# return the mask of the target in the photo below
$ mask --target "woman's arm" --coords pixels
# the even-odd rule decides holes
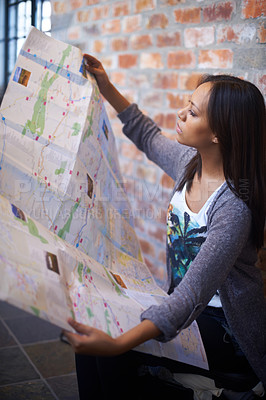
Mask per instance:
[[[118,113],[120,113],[127,108],[130,104],[126,98],[116,89],[110,81],[107,74],[102,65],[101,62],[92,56],[84,53],[84,57],[86,62],[85,66],[86,70],[94,75],[101,93],[105,98],[113,107]]]
[[[69,341],[76,353],[102,356],[113,356],[121,354],[128,351],[142,343],[148,340],[156,337],[161,334],[160,330],[149,320],[145,320],[135,327],[115,339],[102,331],[82,324],[77,322],[70,318],[68,322],[78,333],[72,333],[68,331],[64,331],[64,334]]]
[[[161,130],[151,119],[144,115],[138,108],[136,104],[130,104],[127,100],[113,85],[110,81],[107,74],[100,61],[90,55],[86,54],[84,56],[86,62],[85,66],[88,72],[94,74],[101,93],[105,98],[114,108],[118,113],[118,117],[124,125],[123,131],[125,135],[129,137],[138,148],[146,154],[148,158],[154,162],[175,180],[182,176],[184,167],[193,156],[194,152],[191,148],[181,145],[176,141],[168,138],[161,134]],[[179,162],[182,158],[182,163]]]

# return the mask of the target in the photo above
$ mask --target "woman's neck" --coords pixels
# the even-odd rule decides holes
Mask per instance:
[[[220,151],[217,146],[216,150],[215,147],[212,152],[204,153],[205,152],[200,152],[201,160],[201,177],[195,176],[195,178],[202,182],[208,182],[212,181],[215,186],[215,182],[217,183],[217,187],[221,185],[225,180],[224,172],[223,163],[222,157]]]

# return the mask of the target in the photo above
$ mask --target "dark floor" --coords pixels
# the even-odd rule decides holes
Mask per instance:
[[[53,325],[4,302],[0,301],[0,400],[79,400],[74,359],[74,354],[70,346],[60,341],[60,335],[61,329]]]

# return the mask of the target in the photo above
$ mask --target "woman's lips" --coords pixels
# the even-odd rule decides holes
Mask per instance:
[[[182,134],[182,131],[177,121],[176,128],[177,133]]]

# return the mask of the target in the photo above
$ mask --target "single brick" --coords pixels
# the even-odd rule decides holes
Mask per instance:
[[[97,53],[101,53],[105,48],[105,43],[101,40],[96,40],[98,39],[94,40],[93,45],[93,51]]]
[[[232,68],[233,62],[233,51],[230,49],[216,49],[214,50],[201,50],[199,54],[199,67],[202,68]]]
[[[66,13],[66,4],[62,1],[56,1],[52,3],[52,7],[54,12],[54,14],[62,14]]]
[[[83,3],[82,5],[83,1],[81,0],[70,0],[70,5],[72,10],[82,7]]]
[[[144,107],[157,108],[162,108],[163,106],[164,94],[160,92],[147,92],[149,93],[145,93],[142,97],[142,103]]]
[[[174,129],[176,125],[177,116],[176,113],[168,113],[166,114],[160,113],[155,115],[154,114],[153,120],[161,127],[167,129]]]
[[[161,55],[160,53],[141,53],[140,60],[140,68],[144,69],[149,68],[163,68],[163,64],[162,60]]]
[[[125,86],[126,78],[126,74],[124,72],[114,71],[110,73],[111,77],[111,81],[115,84],[121,86]]]
[[[102,29],[102,33],[107,34],[119,33],[121,29],[120,20],[118,19],[112,19],[114,20],[109,20],[104,23],[103,22]]]
[[[138,13],[149,10],[155,9],[155,1],[153,0],[135,0],[135,11]]]
[[[87,23],[89,21],[90,15],[90,11],[88,10],[84,11],[78,11],[76,15],[77,17],[77,21],[83,23]]]
[[[158,47],[175,46],[180,46],[181,44],[181,35],[180,31],[176,31],[178,32],[165,33],[159,34],[157,36],[157,45]]]
[[[165,14],[154,14],[150,16],[148,20],[147,27],[148,29],[163,28],[163,29],[167,27],[168,25],[168,19]]]
[[[107,18],[109,14],[109,6],[105,5],[104,6],[94,7],[92,10],[92,20],[97,20],[97,21],[101,19]]]
[[[130,38],[130,44],[132,49],[137,50],[143,49],[152,46],[152,39],[151,35],[145,34],[147,35],[132,35]]]
[[[233,13],[235,10],[235,3],[230,1],[225,2],[212,4],[208,6],[203,9],[203,21],[206,22],[214,22],[224,20],[230,20],[232,17]]]
[[[139,55],[131,54],[122,54],[124,55],[119,55],[119,67],[122,68],[130,68],[135,67],[137,66],[138,56]]]
[[[184,34],[184,39],[185,47],[190,48],[196,47],[207,46],[213,43],[214,43],[214,27],[212,26],[206,26],[208,27],[194,28],[189,28],[185,29]]]
[[[86,5],[90,6],[93,5],[97,4],[101,1],[99,0],[86,0]]]
[[[200,8],[197,8],[196,7],[192,8],[178,9],[174,11],[175,19],[176,22],[184,24],[191,23],[199,23],[200,21]]]
[[[185,51],[180,51],[182,50],[174,52],[169,52],[167,61],[168,63],[168,67],[171,68],[175,68],[179,69],[186,68],[194,68],[196,64],[196,60],[195,55],[192,51],[189,50]]]
[[[113,67],[114,57],[112,56],[103,56],[105,57],[101,57],[101,61],[105,69],[111,69]]]
[[[167,93],[167,105],[168,107],[176,110],[185,107],[188,103],[188,99],[189,101],[190,95],[188,94],[179,94]]]
[[[243,0],[242,3],[242,16],[247,19],[248,18],[256,18],[261,16],[264,14],[265,17],[266,13],[266,4],[265,0]]]
[[[152,84],[154,88],[165,89],[177,89],[178,85],[178,74],[175,72],[165,71],[167,72],[163,72],[157,73],[152,77]]]
[[[141,15],[132,15],[134,16],[129,16],[124,18],[123,21],[123,30],[125,33],[129,33],[134,32],[141,29],[142,17]]]
[[[138,73],[139,74],[129,74],[127,75],[129,88],[130,87],[139,88],[150,88],[150,83],[147,75]]]
[[[152,256],[155,257],[155,252],[154,245],[150,243],[150,242],[143,239],[140,239],[140,245],[142,250],[144,254],[147,254]]]
[[[128,39],[126,37],[122,37],[120,38],[113,38],[111,42],[111,47],[113,51],[126,51],[128,48]]]
[[[230,25],[220,26],[218,27],[216,37],[217,35],[217,43],[229,42],[233,42],[237,44],[241,44],[248,43],[252,41],[256,34],[256,26],[253,24],[246,25],[240,24],[236,25],[228,26]]]
[[[124,16],[129,14],[130,12],[129,4],[128,1],[124,1],[120,2],[112,4],[113,14],[114,17]]]

